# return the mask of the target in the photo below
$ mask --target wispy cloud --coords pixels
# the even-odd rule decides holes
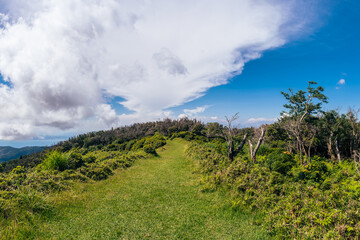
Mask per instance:
[[[144,1],[140,0],[128,1],[106,0],[99,1],[85,0],[34,0],[30,2],[23,0],[0,0],[4,12],[0,17],[0,73],[9,84],[0,85],[0,139],[30,138],[40,134],[54,133],[59,129],[102,128],[137,121],[145,121],[164,117],[170,114],[163,110],[201,97],[211,87],[226,84],[228,79],[235,74],[240,74],[246,62],[260,57],[263,51],[283,45],[294,29],[302,29],[302,20],[295,8],[300,1],[248,0],[209,1],[205,0],[193,1]],[[126,100],[121,103],[134,113],[125,115],[117,115],[110,104],[105,101],[109,97],[120,97]]]
[[[188,115],[195,115],[201,113],[202,113],[210,106],[205,105],[205,106],[198,107],[194,109],[184,109],[184,113]]]
[[[277,118],[265,118],[259,117],[261,118],[251,118],[246,121],[246,123],[251,124],[261,124],[272,123],[278,120]]]
[[[345,79],[340,79],[337,83],[338,87],[337,85],[336,89],[340,89],[341,87],[342,86],[346,84],[346,83]]]

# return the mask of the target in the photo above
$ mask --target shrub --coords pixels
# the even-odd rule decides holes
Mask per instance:
[[[146,138],[144,144],[144,148],[146,145],[150,145],[152,148],[156,149],[165,145],[166,144],[166,140],[165,137],[159,134],[156,134],[151,137]]]
[[[269,171],[274,171],[278,172],[282,174],[287,174],[292,168],[292,167],[296,165],[296,163],[293,156],[289,153],[285,151],[281,150],[277,150],[267,155],[265,165],[271,170]]]
[[[172,134],[171,139],[178,138],[182,138],[188,141],[196,139],[195,138],[195,134],[188,131],[181,131],[183,132],[179,132]]]
[[[137,141],[133,144],[132,149],[133,150],[137,150],[143,148],[143,147],[145,143],[145,139],[142,139]]]
[[[41,169],[46,170],[54,170],[63,171],[69,168],[70,162],[70,155],[71,154],[67,153],[68,154],[55,150],[51,152],[50,152],[40,166]]]
[[[113,174],[113,173],[109,166],[104,165],[92,164],[86,167],[79,168],[80,172],[80,173],[92,179],[97,181],[105,179],[109,178],[107,177]]]
[[[143,148],[144,152],[151,154],[152,154],[156,155],[157,153],[156,154],[156,149],[152,146],[149,144],[145,145]]]
[[[71,152],[70,155],[70,160],[69,158],[67,169],[76,169],[84,165],[84,161],[82,155],[79,153]]]
[[[326,177],[328,172],[328,168],[326,164],[325,159],[318,157],[314,156],[312,162],[304,166],[300,166],[292,169],[292,174],[294,178],[295,181],[304,180],[312,181],[315,182],[319,182],[323,181]]]
[[[186,150],[186,155],[196,160],[202,179],[203,189],[207,191],[222,190],[230,191],[232,198],[232,209],[251,209],[258,209],[265,214],[258,223],[266,227],[269,233],[277,239],[360,239],[360,217],[359,213],[360,203],[360,176],[357,172],[352,162],[342,161],[342,163],[327,163],[326,159],[314,156],[308,165],[298,165],[293,155],[275,149],[261,162],[254,164],[246,159],[246,154],[242,155],[233,162],[226,161],[226,155],[217,153],[215,144],[193,143]]]

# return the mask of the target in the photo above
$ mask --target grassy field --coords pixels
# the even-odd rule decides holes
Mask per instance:
[[[201,193],[198,176],[192,173],[194,167],[192,162],[185,159],[184,154],[185,143],[177,140],[168,143],[163,149],[159,150],[159,156],[150,159],[140,160],[132,167],[125,171],[119,171],[112,177],[106,180],[94,183],[79,184],[75,189],[61,193],[55,197],[56,204],[60,207],[58,214],[49,221],[45,222],[38,228],[32,231],[31,238],[40,239],[172,239],[266,239],[267,237],[259,227],[251,224],[254,217],[247,214],[235,213],[229,209],[229,201],[219,193]]]

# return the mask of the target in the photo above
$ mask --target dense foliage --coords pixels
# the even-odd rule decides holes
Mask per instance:
[[[323,87],[314,87],[316,83],[310,82],[306,91],[282,93],[288,102],[284,106],[289,112],[284,112],[277,122],[257,128],[233,129],[232,124],[237,115],[227,119],[227,127],[217,123],[203,123],[188,119],[159,121],[132,125],[107,131],[94,132],[77,136],[37,154],[0,164],[0,223],[0,227],[11,221],[19,223],[35,214],[51,211],[51,204],[46,197],[52,192],[70,188],[75,181],[89,181],[105,179],[112,174],[115,169],[129,167],[135,159],[157,154],[156,149],[166,144],[166,139],[182,138],[190,142],[186,154],[198,163],[197,171],[201,174],[204,191],[222,190],[230,194],[234,211],[241,210],[257,210],[264,213],[264,219],[257,223],[266,227],[269,233],[279,239],[360,239],[360,126],[356,111],[350,109],[345,115],[333,110],[324,112],[321,105],[327,102]]]
[[[280,239],[288,238],[297,239],[305,239],[324,238],[328,239],[353,238],[360,238],[360,216],[359,212],[360,206],[360,176],[357,172],[353,162],[345,161],[341,163],[334,163],[320,157],[314,157],[310,164],[303,166],[299,160],[299,156],[279,149],[271,149],[269,154],[258,156],[258,161],[254,164],[249,158],[248,153],[243,153],[230,163],[227,156],[218,151],[216,144],[200,142],[193,142],[187,150],[187,155],[199,162],[198,170],[202,175],[204,191],[211,191],[219,189],[232,192],[233,209],[259,209],[267,214],[262,224],[266,226],[270,233]]]
[[[56,148],[64,152],[69,151],[72,149],[82,149],[85,151],[103,150],[108,151],[129,151],[135,142],[140,139],[148,136],[152,136],[156,133],[165,136],[170,136],[175,133],[183,131],[192,131],[198,126],[202,126],[202,124],[195,120],[184,119],[174,120],[166,119],[163,121],[140,123],[105,131],[92,132],[73,137],[66,141],[64,141],[50,148],[50,151]],[[26,168],[31,168],[36,166],[42,162],[46,157],[47,151],[44,151],[39,153],[28,155],[18,159],[13,160],[0,164],[0,169],[6,172],[9,172],[17,166],[22,166]]]
[[[322,93],[324,89],[320,87],[314,88],[314,82],[310,82],[307,91],[282,93],[289,102],[283,106],[290,110],[284,113],[277,123],[259,127],[268,131],[258,151],[256,161],[250,158],[251,140],[234,159],[229,157],[229,144],[236,146],[241,146],[241,136],[247,136],[251,139],[259,139],[259,129],[231,129],[217,125],[217,132],[223,132],[223,137],[219,133],[205,141],[197,140],[192,142],[187,150],[187,155],[198,162],[198,171],[202,174],[203,191],[224,190],[232,195],[233,209],[252,210],[257,209],[266,214],[263,221],[258,223],[266,227],[270,234],[280,239],[360,239],[360,174],[359,161],[360,125],[357,118],[357,112],[350,109],[347,114],[340,114],[334,110],[326,112],[322,110],[322,105],[327,99]],[[234,140],[231,142],[223,140],[230,134]],[[209,132],[209,128],[204,128],[203,137]]]
[[[105,146],[101,144],[101,147],[94,147],[90,149],[87,147],[73,147],[65,150],[62,143],[47,150],[41,153],[30,156],[27,160],[35,160],[25,164],[16,167],[4,172],[4,168],[0,169],[4,173],[0,173],[0,238],[10,236],[12,231],[20,226],[23,229],[30,227],[34,217],[41,216],[51,216],[53,209],[52,203],[49,197],[53,193],[71,188],[77,182],[83,182],[96,181],[108,178],[117,169],[130,167],[136,159],[145,158],[152,155],[156,155],[156,149],[166,144],[166,141],[164,136],[157,133],[153,135],[129,141],[122,143],[126,145],[126,149],[114,149],[113,145],[117,145],[116,139],[112,144]],[[11,163],[23,163],[23,158]],[[5,164],[5,168],[9,165]]]

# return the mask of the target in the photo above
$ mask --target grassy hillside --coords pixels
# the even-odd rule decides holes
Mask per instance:
[[[258,227],[251,224],[255,217],[248,214],[235,214],[228,206],[229,202],[224,195],[216,193],[201,193],[197,175],[192,174],[194,163],[184,158],[184,142],[172,141],[167,144],[165,148],[159,151],[159,156],[139,161],[129,170],[117,173],[112,177],[104,181],[93,184],[86,184],[76,187],[72,192],[56,196],[56,202],[61,206],[60,215],[43,225],[39,231],[34,233],[35,237],[41,239],[167,239],[267,239],[265,233]]]
[[[0,235],[5,239],[14,238],[33,239],[72,239],[93,239],[102,238],[115,239],[119,237],[127,239],[147,238],[224,239],[262,239],[271,237],[278,239],[360,239],[360,164],[358,158],[333,157],[332,147],[326,154],[321,147],[318,151],[311,151],[312,147],[325,139],[329,144],[332,139],[320,138],[304,139],[303,146],[310,144],[305,155],[302,147],[297,151],[286,132],[286,121],[259,128],[236,129],[215,123],[203,124],[197,121],[184,119],[177,121],[167,121],[138,124],[121,128],[85,134],[68,140],[42,152],[4,163],[0,165]],[[188,160],[183,159],[184,142],[177,142],[176,138],[182,138],[188,146],[186,153]],[[338,140],[334,140],[336,149],[341,153]],[[167,142],[166,150],[161,150]]]
[[[19,158],[22,156],[31,154],[39,152],[45,149],[45,147],[31,147],[15,148],[7,146],[0,146],[0,162],[4,162],[10,160]]]

